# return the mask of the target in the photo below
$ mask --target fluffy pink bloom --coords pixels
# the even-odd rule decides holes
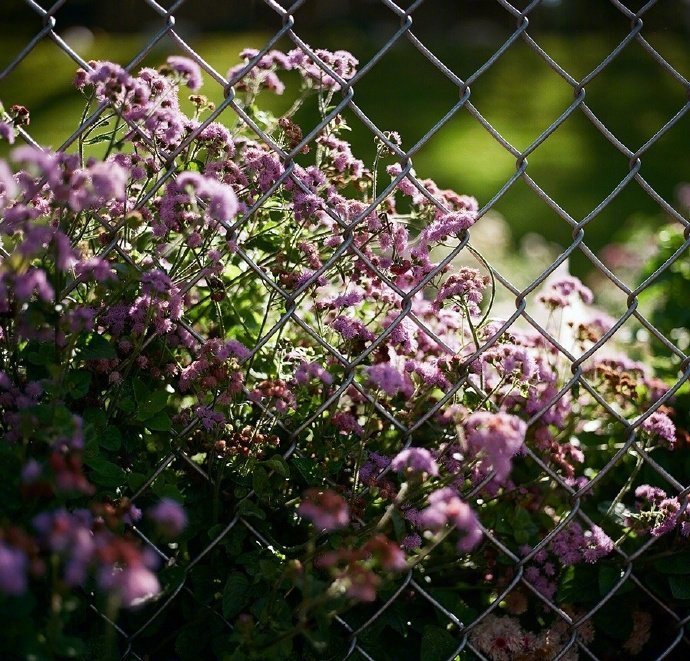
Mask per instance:
[[[495,413],[480,411],[470,415],[465,422],[464,427],[468,446],[473,456],[482,457],[495,473],[495,480],[502,483],[508,476],[512,467],[511,458],[520,451],[524,442],[527,427],[525,422],[515,416],[501,412]]]
[[[159,529],[166,535],[170,537],[177,537],[183,532],[187,525],[187,516],[182,506],[176,501],[170,498],[162,498],[157,504],[149,509],[147,513],[150,519],[154,521]]]
[[[179,74],[191,90],[197,90],[202,86],[203,82],[200,68],[198,64],[190,58],[182,56],[169,56],[166,61],[168,66],[175,72]]]
[[[509,616],[498,616],[490,613],[480,621],[472,630],[470,634],[470,641],[479,651],[484,653],[493,661],[512,661],[519,653],[527,651],[525,647],[525,633],[522,629],[517,619]]]
[[[426,448],[411,447],[403,450],[394,457],[391,463],[391,467],[398,472],[403,472],[408,471],[416,473],[425,473],[432,476],[438,476],[438,466],[435,460],[431,454]]]
[[[459,299],[466,307],[470,316],[479,316],[481,311],[479,306],[483,298],[483,293],[487,286],[488,282],[488,278],[481,276],[478,270],[466,267],[461,267],[458,273],[454,273],[450,275],[439,289],[435,298],[434,303],[435,308],[440,309],[446,299]]]
[[[463,535],[458,544],[458,551],[463,552],[471,551],[478,543],[483,535],[476,515],[469,505],[460,499],[455,490],[449,487],[445,487],[431,493],[428,498],[429,506],[419,513],[419,523],[421,527],[434,531],[439,530],[447,525],[455,526]]]
[[[548,307],[557,308],[562,308],[570,305],[579,298],[583,303],[590,304],[593,300],[593,295],[590,289],[583,285],[581,281],[577,278],[572,276],[566,276],[559,279],[552,280],[545,285],[538,297],[539,301]]]
[[[349,524],[350,517],[349,508],[344,498],[333,491],[327,490],[309,489],[305,493],[297,511],[300,516],[311,521],[317,530],[329,532],[345,527]]]
[[[413,388],[408,376],[387,363],[380,363],[366,368],[367,375],[370,382],[374,387],[378,388],[391,398],[400,393],[407,397],[411,395]]]
[[[130,608],[136,607],[157,595],[160,591],[160,584],[157,577],[152,571],[142,564],[136,564],[132,566],[115,566],[104,568],[99,572],[98,581],[101,588],[107,590],[117,596],[125,607]]]
[[[671,447],[674,446],[676,439],[676,428],[669,416],[662,412],[656,411],[649,416],[641,425],[641,429],[654,438]]]

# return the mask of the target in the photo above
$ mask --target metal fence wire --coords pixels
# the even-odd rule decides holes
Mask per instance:
[[[321,131],[336,113],[350,112],[395,153],[403,172],[433,204],[441,205],[411,173],[413,156],[445,125],[461,112],[469,114],[505,152],[515,158],[515,171],[478,213],[482,218],[520,179],[572,229],[572,241],[551,265],[523,290],[513,285],[506,275],[495,272],[496,280],[514,296],[515,308],[502,330],[521,318],[570,361],[572,374],[554,401],[576,386],[588,391],[629,432],[624,451],[635,451],[645,464],[670,484],[684,503],[690,489],[676,480],[637,444],[635,430],[677,391],[690,374],[689,358],[661,333],[638,310],[638,296],[690,246],[690,224],[640,173],[646,153],[688,112],[689,101],[637,150],[623,144],[586,103],[587,86],[634,42],[690,96],[690,82],[644,38],[644,17],[658,2],[651,0],[635,12],[618,0],[609,0],[630,28],[620,43],[587,75],[578,80],[556,62],[530,34],[530,16],[542,2],[534,0],[521,10],[506,0],[495,0],[497,6],[514,20],[514,30],[495,51],[469,78],[461,79],[415,35],[415,14],[426,0],[417,0],[405,8],[390,0],[380,0],[381,5],[399,20],[399,28],[351,80],[341,80],[300,37],[297,12],[308,0],[261,0],[282,25],[236,77],[228,81],[177,33],[176,16],[186,0],[173,1],[168,8],[152,0],[140,0],[159,17],[159,27],[127,66],[132,71],[164,38],[173,41],[180,53],[194,59],[224,92],[224,100],[187,140],[187,144],[211,121],[227,112],[249,123],[261,141],[281,159],[286,171],[276,186],[290,178],[302,185],[292,174],[294,156]],[[347,646],[346,659],[376,659],[367,642],[379,619],[398,600],[419,600],[454,624],[458,648],[447,658],[487,658],[472,645],[471,632],[495,609],[501,597],[519,584],[567,624],[571,637],[556,659],[577,651],[582,658],[598,658],[577,633],[577,626],[589,621],[624,583],[631,583],[666,615],[675,632],[658,658],[690,653],[690,641],[684,630],[689,618],[670,609],[660,597],[636,576],[636,562],[653,542],[631,556],[616,548],[624,572],[595,606],[575,618],[534,588],[524,574],[528,561],[576,516],[587,518],[579,510],[594,482],[577,491],[527,449],[528,456],[571,497],[572,515],[561,520],[547,537],[525,557],[517,557],[490,529],[483,530],[489,543],[515,566],[514,580],[489,608],[471,621],[464,621],[431,593],[418,569],[410,570],[393,592],[355,625],[350,613],[335,618]],[[310,132],[292,151],[287,152],[257,126],[234,100],[233,86],[280,40],[287,40],[310,56],[322,70],[340,83],[335,110]],[[360,80],[401,40],[406,40],[457,89],[457,103],[407,151],[395,145],[355,102],[355,90]],[[511,47],[520,40],[572,89],[572,102],[525,150],[516,149],[480,112],[473,103],[471,86],[502,57],[510,57]],[[574,218],[531,177],[527,160],[560,126],[576,113],[582,115],[629,163],[629,172],[595,209],[582,218]],[[586,229],[628,185],[638,186],[667,214],[685,228],[684,246],[636,289],[631,289],[597,257],[585,241]],[[585,256],[597,272],[627,298],[627,311],[587,354],[576,358],[557,342],[527,310],[526,298],[576,251]],[[632,317],[680,360],[682,375],[674,387],[635,422],[625,421],[583,377],[583,362]],[[263,548],[280,551],[280,543],[244,514],[243,504],[256,496],[250,491],[202,551],[179,569],[179,581],[133,624],[112,621],[93,606],[94,616],[106,619],[118,634],[122,658],[149,659],[147,635],[183,592],[195,599],[193,570],[232,530],[244,527],[247,537]],[[346,376],[331,398],[308,420],[295,429],[283,429],[291,441],[284,455],[289,462],[300,456],[300,433],[349,386],[355,386],[409,443],[412,432],[436,413],[467,380],[461,380],[412,427],[398,420],[353,379],[356,368],[380,343],[380,337],[353,363],[338,355]],[[41,28],[0,74],[0,82],[12,74],[42,40],[50,40],[85,70],[90,64],[58,34],[59,10],[70,1],[25,0],[25,12],[40,18]],[[202,482],[215,480],[190,458],[183,443],[178,443],[131,497],[134,502],[149,490],[156,479],[170,467],[195,473]],[[273,332],[289,321],[300,324],[296,303],[297,295],[316,280],[318,272],[295,293],[288,293],[240,250],[239,255],[268,290],[283,299],[285,311]],[[98,120],[104,106],[85,119],[59,149],[65,150]],[[404,314],[411,318],[411,293],[399,292]],[[469,234],[441,263],[446,265],[469,243]],[[387,277],[361,253],[357,254],[383,282]],[[348,250],[359,252],[350,234],[338,255]],[[251,352],[255,356],[273,333],[269,331]],[[28,128],[19,130],[24,141],[36,145]],[[327,342],[312,331],[312,338],[333,355]],[[193,425],[175,432],[180,441],[193,431]],[[167,563],[167,554],[139,533]],[[363,219],[384,197],[383,193],[358,219]],[[263,203],[261,198],[238,224],[255,212]],[[212,614],[232,629],[232,624],[216,611]],[[419,328],[430,333],[419,318],[411,319]],[[416,290],[423,288],[437,273],[438,268]],[[118,249],[114,242],[106,251]],[[333,211],[333,220],[342,222]]]

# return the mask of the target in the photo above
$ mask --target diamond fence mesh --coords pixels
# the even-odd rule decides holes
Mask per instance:
[[[343,381],[310,417],[294,428],[261,403],[263,416],[272,417],[290,442],[282,454],[289,463],[301,457],[301,436],[349,388],[355,388],[385,422],[398,431],[408,447],[413,434],[448,404],[460,388],[477,388],[467,373],[411,425],[397,418],[355,379],[356,372],[403,320],[409,320],[441,346],[443,342],[412,310],[412,298],[463,251],[473,251],[469,230],[433,271],[410,292],[399,288],[356,244],[352,230],[373,211],[378,212],[387,195],[405,177],[437,208],[446,210],[415,175],[411,165],[416,154],[460,112],[470,116],[515,162],[515,171],[478,213],[480,219],[520,180],[572,230],[572,240],[555,261],[525,288],[516,287],[507,276],[488,264],[498,284],[514,297],[514,310],[496,332],[463,362],[466,367],[519,320],[530,325],[569,362],[571,375],[549,403],[528,422],[533,424],[574,387],[590,394],[627,432],[627,441],[604,470],[578,490],[528,448],[527,455],[571,500],[572,510],[527,556],[517,556],[492,529],[482,529],[495,554],[514,566],[514,579],[497,589],[491,606],[474,618],[464,619],[426,586],[424,573],[412,568],[377,604],[355,617],[351,612],[335,617],[346,645],[345,659],[377,659],[369,645],[384,614],[398,602],[423,604],[453,627],[457,648],[447,658],[487,658],[471,643],[471,633],[516,586],[521,586],[566,624],[571,638],[555,658],[566,658],[576,650],[584,658],[598,658],[578,634],[578,626],[586,623],[625,585],[632,585],[666,614],[674,632],[658,658],[684,654],[690,644],[685,628],[690,616],[672,611],[658,594],[636,576],[636,565],[656,540],[630,555],[616,547],[622,569],[593,608],[574,617],[532,585],[525,571],[533,557],[574,520],[592,524],[579,505],[621,456],[632,453],[667,482],[684,505],[690,488],[679,482],[644,450],[635,431],[676,393],[690,374],[689,359],[638,310],[638,296],[679,259],[690,243],[690,222],[659,194],[640,172],[645,155],[686,115],[690,100],[638,149],[623,144],[587,104],[587,87],[634,42],[689,95],[690,82],[644,38],[644,18],[658,3],[652,0],[634,12],[618,0],[610,2],[630,28],[621,42],[584,77],[577,79],[557,63],[530,34],[530,17],[542,2],[534,0],[520,9],[505,0],[496,0],[496,5],[514,20],[514,31],[473,74],[463,80],[416,36],[414,18],[425,0],[417,0],[405,8],[390,0],[379,1],[399,22],[399,28],[350,81],[340,78],[300,36],[298,12],[309,0],[290,2],[262,0],[282,26],[230,81],[217,71],[176,32],[176,17],[186,0],[164,4],[140,0],[158,16],[158,28],[126,66],[133,71],[163,39],[173,42],[179,53],[192,58],[223,91],[224,101],[171,153],[159,155],[162,163],[168,166],[212,120],[230,115],[240,118],[279,159],[286,169],[272,188],[225,230],[232,234],[245,226],[274,190],[288,182],[311,193],[294,173],[295,159],[337,115],[348,112],[394,154],[402,169],[399,175],[357,217],[346,222],[333,208],[326,211],[343,230],[345,240],[324,264],[296,289],[288,291],[240,247],[237,252],[257,281],[282,308],[273,327],[264,329],[247,359],[251,361],[266,347],[279,340],[283,326],[297,324],[342,367]],[[275,142],[237,102],[234,87],[275,44],[287,42],[303,51],[340,85],[331,111],[288,151]],[[359,81],[401,40],[406,40],[456,88],[457,101],[412,147],[403,149],[358,106],[355,95]],[[300,297],[326,270],[348,255],[354,255],[399,297],[401,313],[355,360],[346,358],[300,317]],[[501,58],[511,58],[511,47],[519,41],[526,45],[540,60],[572,88],[572,103],[524,149],[515,148],[482,114],[472,101],[472,85]],[[573,217],[531,177],[528,160],[573,114],[584,118],[628,161],[629,172],[591,212],[581,218]],[[631,290],[586,244],[587,229],[627,186],[637,186],[684,229],[684,244],[639,286]],[[584,355],[575,356],[528,311],[527,298],[563,263],[578,252],[625,298],[627,310]],[[623,418],[584,376],[583,363],[608,342],[631,317],[681,361],[681,374],[675,385],[649,409],[632,422]],[[270,527],[250,518],[254,491],[248,491],[225,515],[224,524],[213,530],[209,543],[184,565],[174,567],[178,574],[161,599],[126,621],[115,621],[92,605],[94,616],[106,620],[116,633],[122,658],[149,659],[151,640],[170,607],[184,595],[230,629],[234,625],[195,592],[194,569],[234,530],[241,529],[250,546],[289,555]],[[0,82],[9,77],[41,41],[49,40],[87,71],[90,64],[58,34],[60,10],[69,0],[59,0],[51,5],[25,0],[23,11],[40,19],[41,27],[0,73]],[[165,471],[177,471],[214,486],[218,480],[193,460],[185,442],[192,437],[197,425],[192,423],[175,431],[172,449],[130,497],[135,504]],[[59,148],[67,150],[108,111],[104,103],[84,119]],[[115,238],[102,249],[103,256],[119,250],[118,228],[102,221]],[[174,561],[137,530],[144,543],[152,546],[166,564]],[[18,130],[24,142],[38,146],[27,127]],[[188,331],[204,342],[191,323],[182,321]],[[465,496],[471,500],[481,485]],[[130,127],[147,139],[139,126]]]

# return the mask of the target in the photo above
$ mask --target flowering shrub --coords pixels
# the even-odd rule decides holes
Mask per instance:
[[[690,531],[683,493],[641,460],[652,455],[666,466],[679,446],[666,386],[644,364],[600,345],[616,321],[591,308],[592,294],[576,277],[551,278],[530,304],[545,330],[529,330],[491,316],[496,283],[487,261],[467,245],[467,230],[477,221],[477,201],[422,180],[393,157],[401,138],[387,133],[370,167],[352,155],[343,116],[331,113],[333,97],[357,71],[350,53],[315,51],[334,76],[299,51],[265,53],[248,72],[243,65],[229,70],[239,119],[231,127],[204,118],[213,106],[198,93],[203,77],[195,63],[180,56],[133,74],[110,62],[93,62],[75,78],[89,105],[106,104],[107,110],[81,136],[76,153],[55,153],[19,145],[0,167],[0,230],[4,258],[0,270],[0,380],[3,513],[0,519],[0,597],[4,615],[3,646],[34,655],[88,656],[113,654],[120,641],[105,616],[136,636],[129,642],[160,657],[248,659],[339,658],[350,646],[334,618],[353,630],[378,615],[359,635],[378,658],[452,658],[463,642],[489,659],[576,657],[578,640],[604,656],[622,647],[630,654],[652,653],[651,626],[666,634],[664,614],[645,590],[686,600],[687,590],[651,558],[642,568],[646,583],[632,582],[627,558],[663,536],[673,559]],[[299,78],[298,101],[279,119],[257,107],[262,92],[282,94],[288,76]],[[313,141],[305,141],[297,112],[314,100],[325,118]],[[15,108],[3,113],[0,135],[11,143],[29,116]],[[476,267],[455,268],[445,255],[465,249],[476,256]],[[192,90],[193,117],[181,111],[179,95]],[[280,158],[258,131],[295,158]]]

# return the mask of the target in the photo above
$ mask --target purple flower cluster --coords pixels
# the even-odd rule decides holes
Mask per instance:
[[[285,86],[278,76],[278,71],[297,71],[302,77],[305,84],[316,89],[340,89],[340,85],[332,74],[346,81],[354,77],[358,61],[350,52],[340,50],[333,52],[322,49],[316,49],[313,57],[302,49],[297,48],[285,53],[275,50],[270,51],[257,58],[259,51],[252,49],[245,49],[239,54],[244,63],[233,66],[227,73],[227,77],[238,90],[255,94],[264,89],[279,95],[284,92]],[[253,66],[246,71],[247,64],[254,60]]]
[[[193,94],[194,117],[186,116],[179,101],[182,86],[196,92],[202,85],[202,72],[194,60],[172,55],[162,67],[131,72],[113,63],[94,62],[77,76],[77,85],[117,116],[118,134],[95,124],[84,138],[108,145],[105,161],[21,146],[0,164],[0,239],[13,252],[0,267],[0,427],[13,463],[18,502],[31,513],[0,526],[0,593],[24,595],[34,581],[49,581],[46,561],[53,557],[59,582],[71,588],[95,585],[125,606],[136,607],[161,591],[154,558],[136,541],[129,527],[135,525],[174,556],[209,543],[192,522],[214,521],[203,498],[190,498],[191,511],[167,496],[141,511],[120,495],[154,470],[174,434],[190,470],[175,471],[174,484],[152,485],[155,493],[194,494],[201,473],[215,481],[219,498],[249,496],[267,523],[293,500],[297,481],[309,485],[287,526],[302,518],[313,526],[295,525],[288,575],[329,612],[350,600],[374,602],[385,576],[454,552],[471,553],[487,531],[486,551],[457,565],[478,587],[471,608],[483,606],[515,578],[514,569],[498,560],[491,539],[526,553],[572,511],[571,493],[552,484],[582,489],[625,440],[623,419],[635,423],[666,391],[643,364],[623,356],[594,351],[581,370],[607,407],[583,389],[565,389],[571,365],[545,335],[491,318],[484,296],[491,281],[478,269],[439,261],[477,222],[478,202],[408,172],[374,210],[380,167],[397,180],[404,169],[380,142],[374,167],[369,170],[344,137],[344,118],[332,117],[306,147],[292,110],[279,119],[255,108],[259,91],[283,92],[280,72],[295,71],[301,78],[300,104],[312,95],[323,103],[356,75],[357,60],[345,51],[291,52],[246,50],[228,75],[238,104],[284,149],[301,149],[300,164],[286,161],[240,120],[232,129],[203,119],[211,104]],[[610,558],[614,543],[602,529],[596,480],[581,503],[589,528],[572,521],[525,564],[524,580],[552,600],[568,566]],[[474,645],[495,659],[536,650],[547,659],[567,638],[561,626],[534,635],[500,610],[544,618],[520,598],[521,586],[474,629]],[[613,319],[585,310],[593,295],[578,279],[569,276],[551,280],[537,295],[559,322],[578,350],[586,353],[612,328]],[[633,544],[646,534],[667,539],[690,532],[682,501],[646,484],[636,490],[636,510],[626,514]],[[672,399],[638,425],[647,452],[678,450]],[[2,115],[0,135],[13,141],[19,123]],[[312,533],[339,532],[323,540]],[[184,534],[180,548],[170,540]]]
[[[683,537],[690,537],[690,515],[677,497],[668,496],[665,490],[646,484],[637,487],[635,491],[636,505],[636,511],[628,514],[628,524],[642,534],[649,534],[655,537],[660,537],[677,528]]]
[[[463,554],[474,549],[481,539],[482,531],[475,513],[469,505],[460,499],[457,493],[454,489],[448,487],[432,492],[428,498],[428,507],[419,512],[418,519],[420,527],[436,532],[446,526],[455,527],[461,534],[461,538],[457,544],[457,550]]]
[[[408,376],[406,374],[399,371],[392,365],[385,363],[380,363],[367,368],[367,374],[369,381],[373,388],[379,389],[389,397],[393,397],[400,393],[405,397],[409,397],[412,393],[413,388]]]
[[[538,300],[546,306],[552,308],[564,308],[569,306],[578,300],[586,304],[592,303],[593,299],[593,295],[590,289],[586,287],[575,277],[567,276],[562,278],[549,281],[543,291],[538,297]]]
[[[175,500],[168,498],[163,498],[154,506],[148,510],[147,514],[157,525],[160,530],[168,537],[177,537],[184,531],[187,525],[187,515],[183,507]]]
[[[398,472],[422,473],[431,476],[438,476],[438,465],[430,452],[425,448],[410,447],[397,454],[391,462],[392,469]]]
[[[464,429],[470,456],[480,459],[482,472],[486,474],[490,470],[494,472],[494,480],[500,483],[506,480],[510,473],[513,457],[521,451],[525,438],[527,427],[524,421],[515,416],[504,413],[475,412],[468,417],[464,425]]]
[[[488,282],[488,278],[482,277],[476,269],[461,267],[458,272],[450,275],[440,287],[434,301],[434,305],[439,309],[443,306],[443,302],[448,299],[458,300],[472,318],[480,315],[481,311],[479,306],[483,299],[483,294]]]
[[[102,524],[102,520],[85,509],[72,512],[57,510],[38,515],[34,521],[40,545],[60,558],[63,572],[63,580],[70,586],[83,585],[91,571],[95,571],[100,588],[118,597],[124,606],[133,607],[156,595],[161,588],[153,570],[158,564],[156,555],[151,550],[142,550],[129,539],[115,535]]]

